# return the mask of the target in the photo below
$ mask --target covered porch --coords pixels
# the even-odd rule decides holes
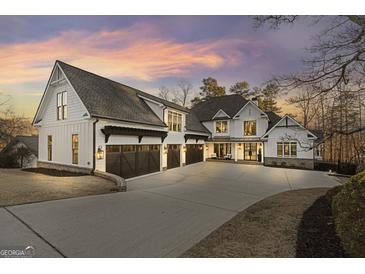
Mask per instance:
[[[207,160],[222,161],[232,162],[236,162],[252,164],[256,163],[263,164],[264,160],[264,146],[263,142],[259,141],[244,141],[240,142],[206,142]]]

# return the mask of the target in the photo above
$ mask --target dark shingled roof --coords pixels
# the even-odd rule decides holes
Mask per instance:
[[[210,134],[209,130],[200,122],[193,110],[190,110],[189,114],[187,115],[186,116],[186,129],[190,131],[194,131],[199,132],[206,133]]]
[[[186,119],[186,126],[187,130],[208,133],[210,132],[200,123],[198,118],[188,109],[184,107],[142,91],[136,89],[84,70],[65,63],[61,61],[57,61],[66,75],[66,76],[91,115],[91,116],[108,118],[126,121],[162,126],[166,126],[144,101],[140,96],[156,101],[168,107],[188,113]]]
[[[75,67],[60,61],[57,61],[66,75],[67,78],[91,115],[95,117],[101,117],[139,123],[161,126],[166,126],[144,101],[137,95],[142,92],[114,81]]]
[[[268,112],[264,112],[268,115],[269,119],[269,122],[267,131],[269,130],[276,124],[280,121],[282,117],[279,116],[275,113],[271,111],[266,111]]]
[[[232,118],[248,101],[238,94],[232,95],[226,95],[217,97],[213,97],[203,102],[196,104],[192,109],[197,116],[200,121],[210,121],[220,108]]]
[[[324,140],[324,132],[322,130],[318,129],[309,129],[309,131],[316,135],[317,138],[318,136],[317,142],[320,141]]]

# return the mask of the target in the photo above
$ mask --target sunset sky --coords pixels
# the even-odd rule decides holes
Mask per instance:
[[[301,60],[305,57],[305,48],[311,45],[311,37],[321,29],[321,25],[311,26],[309,20],[301,20],[294,26],[286,26],[277,31],[267,28],[254,29],[252,17],[244,16],[92,16],[0,16],[0,93],[2,97],[11,95],[11,103],[15,111],[28,117],[33,116],[44,90],[54,62],[58,59],[71,64],[154,94],[158,94],[158,88],[163,85],[172,88],[179,79],[187,79],[193,84],[194,90],[198,92],[202,78],[212,76],[228,89],[234,82],[245,80],[253,86],[259,86],[274,75],[283,74],[298,71],[302,66]]]

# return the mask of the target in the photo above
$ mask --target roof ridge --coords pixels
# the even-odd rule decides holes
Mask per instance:
[[[189,109],[185,108],[187,107],[181,106],[171,101],[167,100],[164,99],[149,93],[133,87],[127,85],[114,80],[89,71],[75,66],[64,62],[59,60],[56,60],[56,62],[58,62],[74,68],[82,71],[96,76],[102,78],[106,80],[111,81],[117,84],[131,89],[134,90],[139,93],[146,94],[155,98],[162,101],[167,102],[176,106],[180,108],[184,108],[187,110]]]

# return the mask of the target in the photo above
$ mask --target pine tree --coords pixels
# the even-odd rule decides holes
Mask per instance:
[[[271,111],[276,113],[280,113],[281,112],[281,108],[277,106],[277,102],[276,99],[280,90],[278,86],[275,84],[270,83],[265,86],[261,91],[259,97],[260,98],[259,103],[259,107],[264,111]]]
[[[250,87],[248,82],[244,81],[240,82],[238,82],[230,87],[229,91],[232,93],[241,95],[244,99],[248,100],[250,95]]]
[[[200,87],[201,91],[200,94],[203,98],[201,99],[205,100],[211,98],[209,97],[213,97],[222,96],[226,94],[225,89],[225,87],[221,86],[219,86],[217,80],[211,77],[209,77],[202,80],[203,84],[204,85]]]

